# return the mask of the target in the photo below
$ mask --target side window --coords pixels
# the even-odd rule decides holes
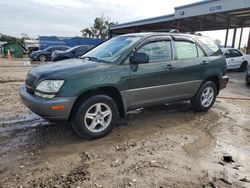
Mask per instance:
[[[238,57],[242,56],[241,52],[240,52],[237,50],[232,49],[231,52],[233,57]]]
[[[78,53],[86,51],[86,47],[81,47],[76,50]]]
[[[172,54],[171,49],[171,42],[169,41],[158,41],[156,42],[148,43],[138,50],[138,52],[140,52],[147,53],[149,56],[149,63],[160,62],[168,61],[172,59],[171,54]]]
[[[204,57],[206,55],[204,53],[199,46],[195,45],[197,46],[198,56],[199,57]]]
[[[225,53],[225,57],[227,58],[231,57],[230,49],[229,51],[228,49]]]
[[[187,41],[175,41],[176,54],[178,59],[186,59],[199,57],[198,56],[196,45],[195,43]]]
[[[210,55],[214,56],[212,55],[218,55],[222,54],[222,52],[216,43],[207,37],[197,37],[198,40],[203,44],[202,46],[204,50],[205,50],[207,55],[212,56]]]
[[[51,52],[55,49],[51,47],[52,48],[50,48],[46,51]]]

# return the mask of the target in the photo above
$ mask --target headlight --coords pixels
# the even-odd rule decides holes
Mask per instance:
[[[60,89],[64,83],[66,81],[62,80],[47,80],[43,81],[36,87],[35,94],[41,97],[48,98],[53,98],[55,95]]]

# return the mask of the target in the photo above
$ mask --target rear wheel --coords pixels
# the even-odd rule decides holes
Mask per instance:
[[[73,128],[78,135],[83,138],[90,139],[94,139],[102,137],[109,133],[113,128],[117,122],[118,115],[118,111],[117,106],[113,99],[107,96],[103,95],[98,95],[91,97],[79,105],[78,109],[75,109],[75,113],[74,113],[71,121],[72,125]]]
[[[204,112],[209,110],[213,105],[216,98],[217,92],[217,88],[214,82],[210,81],[207,81],[202,85],[197,93],[193,99],[191,99],[191,104],[194,110],[200,112]]]
[[[244,72],[248,69],[247,68],[248,63],[246,61],[242,63],[239,69],[239,71]]]
[[[46,56],[45,55],[41,55],[40,54],[39,59],[41,62],[45,62],[46,60]]]

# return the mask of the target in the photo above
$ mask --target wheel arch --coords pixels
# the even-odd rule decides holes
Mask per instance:
[[[114,87],[110,86],[104,86],[97,88],[88,90],[83,92],[79,95],[75,101],[71,110],[70,117],[69,115],[69,120],[71,119],[72,115],[76,110],[78,106],[80,106],[81,103],[91,97],[95,95],[102,95],[100,94],[106,95],[110,97],[114,100],[117,105],[118,111],[119,111],[119,115],[120,117],[124,117],[125,115],[125,110],[123,100],[121,95],[118,89]]]
[[[220,88],[220,80],[218,75],[211,75],[206,77],[201,85],[202,86],[205,82],[210,81],[214,82],[216,86],[217,90],[217,94],[219,94]]]

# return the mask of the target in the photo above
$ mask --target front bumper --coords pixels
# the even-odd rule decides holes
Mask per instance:
[[[229,77],[227,76],[223,76],[220,82],[220,89],[222,89],[226,87],[229,81]]]
[[[26,89],[25,85],[22,85],[19,91],[20,97],[23,103],[32,111],[42,117],[49,120],[68,120],[69,118],[72,107],[76,99],[76,97],[56,97],[52,99],[44,99],[40,97],[33,95],[26,91]],[[52,109],[52,106],[64,106],[64,108],[62,109]]]

